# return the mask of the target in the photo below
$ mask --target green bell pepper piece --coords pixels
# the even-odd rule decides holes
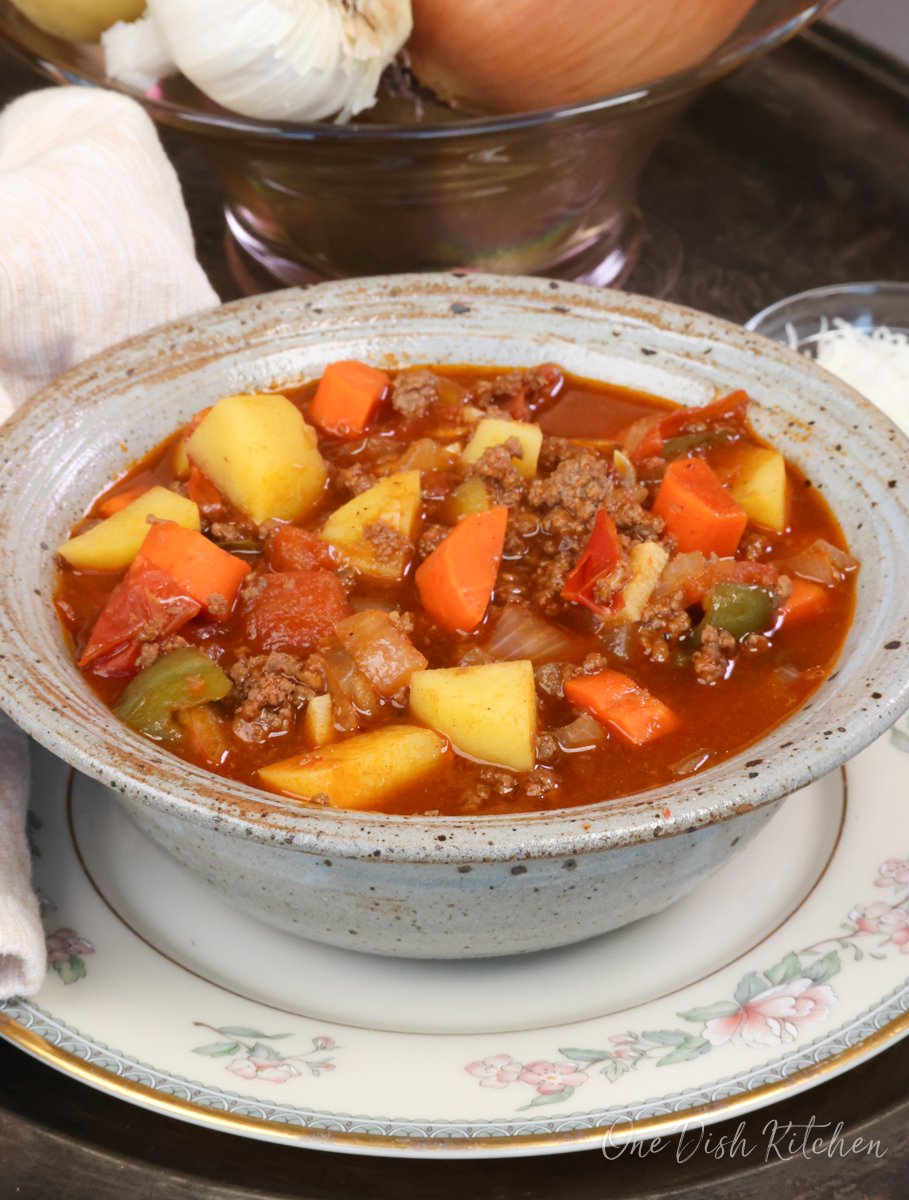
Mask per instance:
[[[775,599],[772,593],[764,588],[732,582],[717,582],[711,588],[706,606],[704,623],[726,630],[739,639],[751,633],[757,633],[767,629],[772,623],[775,611]]]
[[[191,646],[176,650],[161,657],[132,680],[122,694],[114,710],[117,716],[133,728],[156,740],[171,741],[181,737],[181,730],[174,718],[175,712],[222,698],[232,690],[230,680],[221,668],[197,648]]]

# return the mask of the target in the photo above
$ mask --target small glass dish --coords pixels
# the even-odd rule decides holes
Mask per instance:
[[[909,282],[871,281],[822,287],[790,296],[762,310],[748,321],[745,328],[817,360],[818,364],[860,392],[909,435],[909,388],[906,383],[909,360]]]
[[[882,326],[895,333],[909,334],[909,282],[883,281],[870,281],[826,286],[802,292],[776,302],[760,311],[747,322],[746,329],[815,357],[818,337],[841,321],[866,334]]]

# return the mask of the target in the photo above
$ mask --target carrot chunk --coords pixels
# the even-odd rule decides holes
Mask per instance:
[[[565,696],[575,706],[584,709],[630,744],[640,746],[679,727],[681,721],[671,709],[628,677],[618,672],[608,670],[597,674],[578,676],[565,682],[564,687]]]
[[[190,597],[200,604],[209,616],[224,619],[230,614],[242,581],[250,569],[249,564],[217,546],[200,533],[187,529],[172,522],[159,522],[152,525],[140,549],[139,556],[146,564],[171,576]]]
[[[827,589],[816,583],[796,577],[792,581],[792,591],[789,597],[778,609],[778,620],[785,624],[797,621],[818,617],[826,610],[829,604],[829,594]]]
[[[439,625],[452,632],[471,632],[481,623],[490,601],[502,555],[508,512],[507,507],[499,506],[483,512],[470,514],[455,527],[421,565],[416,572],[415,581],[424,608]]]
[[[360,362],[348,360],[331,364],[325,369],[309,410],[310,420],[325,432],[341,438],[357,438],[365,431],[391,381],[385,372]]]
[[[672,461],[667,468],[652,510],[664,520],[667,532],[675,538],[679,552],[684,553],[697,550],[707,555],[712,553],[722,558],[734,555],[747,523],[747,514],[730,496],[713,470],[700,457]]]

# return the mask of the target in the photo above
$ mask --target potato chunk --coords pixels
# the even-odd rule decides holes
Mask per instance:
[[[416,718],[450,739],[456,749],[474,759],[518,771],[532,770],[535,761],[536,703],[533,667],[528,659],[458,668],[427,670],[413,674],[410,686],[410,710]]]
[[[431,730],[410,725],[393,725],[354,736],[339,742],[297,755],[259,769],[258,774],[263,783],[278,791],[305,799],[326,795],[331,805],[339,808],[368,809],[401,789],[424,780],[443,766],[446,742]]]
[[[543,434],[539,426],[533,424],[496,418],[484,418],[479,422],[473,435],[461,455],[462,461],[467,464],[475,463],[487,448],[506,443],[510,438],[516,438],[522,447],[523,457],[512,459],[514,467],[525,480],[532,480],[535,475]]]
[[[306,516],[322,496],[327,475],[326,468],[318,449],[316,432],[304,420],[298,409],[283,396],[275,394],[231,395],[218,401],[201,421],[185,446],[187,455],[230,502],[258,524],[270,519],[296,521]]]
[[[744,509],[750,520],[776,532],[785,530],[787,519],[787,480],[785,460],[779,452],[769,447],[749,446],[736,453],[734,469],[726,481],[733,499]]]
[[[421,499],[420,471],[412,470],[390,475],[343,505],[328,517],[320,533],[324,540],[338,549],[355,569],[365,576],[386,580],[401,580],[412,552],[411,543],[419,520]]]
[[[330,694],[326,693],[314,697],[308,701],[303,718],[303,730],[307,740],[313,747],[320,747],[336,739],[336,732],[334,722],[332,701]]]
[[[118,512],[60,546],[58,554],[77,569],[115,571],[127,567],[136,556],[149,531],[149,517],[172,521],[184,527],[198,532],[200,528],[200,517],[197,505],[179,494],[161,486],[151,488]]]

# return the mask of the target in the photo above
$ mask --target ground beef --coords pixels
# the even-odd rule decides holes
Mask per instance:
[[[539,529],[539,519],[534,513],[520,508],[509,511],[503,550],[504,558],[512,560],[522,557],[528,548],[527,539],[533,537]]]
[[[179,635],[172,635],[159,641],[152,641],[146,642],[141,646],[135,668],[140,671],[152,665],[161,655],[169,653],[175,650],[187,647],[190,643],[183,637]]]
[[[234,685],[235,708],[232,725],[235,736],[248,743],[262,743],[274,734],[287,732],[291,728],[297,713],[311,697],[325,692],[324,679],[320,672],[293,655],[280,652],[249,656],[237,660],[227,672]]]
[[[360,494],[376,484],[377,479],[367,467],[359,463],[355,463],[351,466],[339,469],[336,475],[336,482],[339,488],[352,497]]]
[[[751,653],[761,653],[769,649],[772,644],[769,637],[760,633],[749,633],[742,640],[741,645],[743,649]]]
[[[769,540],[763,534],[752,532],[745,535],[740,545],[739,549],[742,557],[748,560],[756,561],[764,556],[771,548]]]
[[[397,560],[410,549],[410,542],[399,532],[382,520],[378,520],[364,527],[364,535],[371,545],[376,560],[381,563],[390,562]]]
[[[550,474],[561,462],[590,453],[585,447],[564,438],[544,435],[541,446],[538,461],[538,471],[542,474]]]
[[[553,551],[550,546],[543,545],[543,550],[549,554],[533,571],[530,591],[536,607],[546,616],[552,617],[557,616],[562,612],[565,603],[560,596],[566,577],[574,565],[579,548],[573,543],[567,548]]]
[[[638,625],[637,630],[639,643],[646,656],[656,663],[665,663],[669,658],[673,649],[691,630],[691,619],[684,606],[682,593],[677,591],[651,602],[646,608],[643,619]]]
[[[519,785],[519,778],[513,773],[503,769],[492,767],[484,767],[479,772],[478,782],[473,789],[472,802],[471,807],[478,807],[491,799],[501,799],[513,793]]]
[[[219,521],[211,524],[208,531],[211,538],[217,542],[234,543],[249,541],[254,539],[254,528],[250,525],[235,521]]]
[[[457,664],[459,667],[463,667],[479,665],[486,665],[498,661],[490,654],[479,646],[471,646],[460,657]]]
[[[694,653],[692,661],[695,672],[699,679],[708,684],[714,684],[723,680],[726,676],[730,662],[737,648],[737,641],[729,631],[707,624],[701,634],[701,648]]]
[[[439,399],[439,379],[433,372],[426,370],[416,370],[406,372],[398,376],[394,383],[391,401],[392,408],[407,419],[417,418],[425,415]]]
[[[535,742],[536,760],[541,763],[551,763],[557,760],[560,750],[557,739],[551,733],[545,733],[536,737]]]
[[[426,558],[436,549],[451,531],[451,527],[435,524],[430,524],[423,529],[418,541],[418,553],[421,558]]]
[[[544,531],[559,536],[579,533],[588,534],[598,510],[603,506],[616,487],[606,462],[587,451],[562,460],[549,475],[535,479],[528,492],[528,503],[543,516],[541,524]]]
[[[517,438],[508,438],[505,443],[487,448],[476,462],[470,468],[469,474],[483,480],[493,505],[516,506],[525,496],[525,480],[515,468],[512,459],[523,457],[523,450]]]
[[[791,596],[793,588],[793,581],[788,575],[780,575],[777,581],[774,589],[777,606],[784,604]]]
[[[550,697],[562,699],[564,695],[563,687],[564,679],[564,665],[557,663],[547,663],[535,669],[535,683],[537,690]]]
[[[509,415],[518,420],[526,419],[544,396],[554,395],[562,383],[562,372],[552,364],[546,364],[531,370],[507,372],[490,381],[482,381],[476,386],[473,399],[478,408],[488,409],[502,404]]]
[[[538,799],[557,789],[559,785],[558,775],[553,771],[544,767],[538,766],[525,776],[523,790],[525,796],[530,799]]]

